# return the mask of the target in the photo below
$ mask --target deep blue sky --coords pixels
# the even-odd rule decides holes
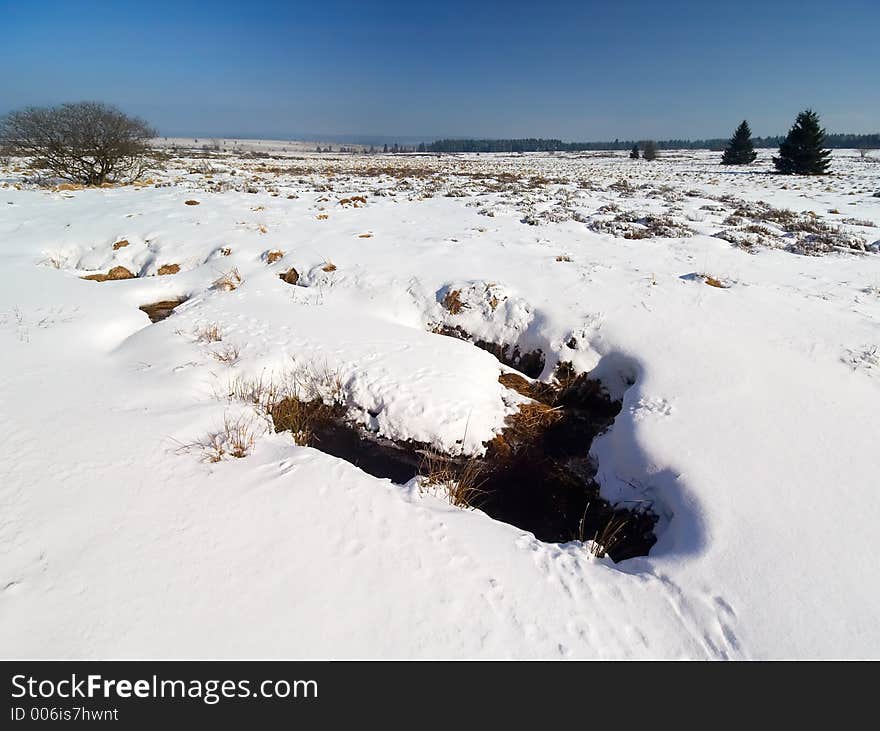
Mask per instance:
[[[756,135],[784,133],[799,110],[811,105],[829,131],[880,131],[880,0],[695,2],[682,0],[583,2],[461,2],[457,0],[361,2],[239,2],[44,0],[0,0],[0,114],[23,105],[90,99],[108,101],[148,119],[165,135],[290,137],[299,135],[478,136],[501,137],[536,136],[578,140],[727,136],[744,116]]]

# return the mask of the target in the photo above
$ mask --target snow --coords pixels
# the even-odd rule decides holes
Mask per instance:
[[[4,657],[657,657],[718,658],[875,657],[880,655],[880,581],[875,569],[879,515],[877,417],[880,404],[880,256],[836,249],[811,257],[785,250],[802,235],[768,222],[766,240],[746,250],[714,236],[741,200],[807,213],[870,245],[880,239],[880,163],[835,150],[833,177],[787,178],[768,175],[770,151],[763,152],[750,169],[722,169],[715,153],[671,151],[652,164],[615,155],[351,156],[176,158],[147,185],[93,190],[42,188],[10,165],[0,177],[0,495],[0,646]],[[593,558],[581,543],[548,544],[475,510],[462,510],[416,487],[382,480],[271,429],[262,413],[227,396],[234,379],[279,378],[303,368],[334,374],[361,423],[383,435],[478,455],[518,402],[497,380],[502,367],[492,355],[466,342],[430,332],[439,325],[458,326],[477,338],[545,351],[545,380],[560,359],[595,374],[624,405],[611,430],[592,444],[604,496],[618,500],[651,500],[661,517],[651,555],[618,563]],[[231,418],[245,420],[256,439],[247,457],[205,463],[191,446]],[[669,216],[691,236],[634,238],[597,230],[617,213],[598,210],[611,203],[621,212]],[[169,318],[152,325],[139,305],[189,296]],[[79,277],[125,265],[137,278],[98,283]],[[233,292],[212,285],[235,268],[243,281]],[[221,342],[201,342],[198,333],[213,324],[223,333]],[[453,289],[466,307],[455,315],[442,305]],[[302,275],[295,287],[278,278],[292,266]],[[211,355],[231,346],[239,352],[232,364]],[[353,194],[368,197],[363,208],[337,204]],[[180,274],[155,276],[164,264],[180,264]],[[267,265],[270,250],[284,251],[283,259]],[[706,286],[705,274],[728,286]]]

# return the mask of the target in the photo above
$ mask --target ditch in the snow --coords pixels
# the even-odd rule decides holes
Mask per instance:
[[[656,540],[654,529],[658,517],[649,507],[631,508],[614,505],[600,496],[595,466],[588,454],[593,439],[610,427],[622,404],[611,399],[599,382],[574,373],[569,364],[559,364],[553,383],[531,381],[516,373],[504,373],[499,379],[503,385],[531,399],[506,420],[505,428],[487,444],[484,457],[465,457],[439,454],[426,444],[385,439],[347,421],[344,406],[284,399],[270,409],[277,431],[293,431],[300,441],[353,464],[369,474],[403,484],[418,475],[442,474],[444,482],[468,483],[467,502],[499,520],[533,533],[538,539],[546,542],[589,541],[615,561],[647,554]]]

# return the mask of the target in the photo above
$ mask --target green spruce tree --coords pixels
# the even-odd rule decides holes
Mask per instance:
[[[722,158],[722,164],[727,165],[747,165],[754,161],[757,156],[751,140],[751,132],[747,121],[743,120],[741,124],[737,127],[724,152]]]
[[[640,155],[638,144],[634,144],[632,148],[629,157],[632,159],[639,159]]]
[[[772,158],[777,171],[783,174],[820,175],[828,173],[830,150],[825,149],[825,130],[820,126],[818,115],[809,109],[800,113],[785,139],[780,145],[778,157]]]

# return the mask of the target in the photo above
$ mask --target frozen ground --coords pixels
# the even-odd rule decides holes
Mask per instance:
[[[242,156],[174,158],[145,185],[92,190],[45,186],[10,161],[0,172],[0,496],[0,653],[6,657],[880,657],[880,580],[878,571],[880,344],[880,161],[835,151],[833,177],[804,179],[769,176],[769,150],[749,169],[722,169],[710,153],[669,153],[654,163],[628,160],[624,153],[575,156]],[[227,394],[249,377],[279,378],[301,367],[333,374],[354,419],[379,434],[477,455],[517,408],[517,398],[498,382],[499,361],[468,343],[430,332],[442,324],[545,355],[544,380],[562,360],[601,379],[624,406],[611,429],[591,446],[604,496],[620,501],[649,501],[661,518],[650,556],[619,562],[591,557],[579,541],[555,545],[409,485],[395,485],[273,431],[263,413]],[[253,441],[245,456],[212,462],[200,447],[225,424],[239,425]],[[152,324],[139,305],[188,296],[168,319]],[[137,277],[101,283],[80,278],[123,265]],[[442,304],[453,290],[463,303],[455,314]],[[278,278],[292,266],[301,276],[295,287]],[[228,273],[234,289],[215,284]]]

